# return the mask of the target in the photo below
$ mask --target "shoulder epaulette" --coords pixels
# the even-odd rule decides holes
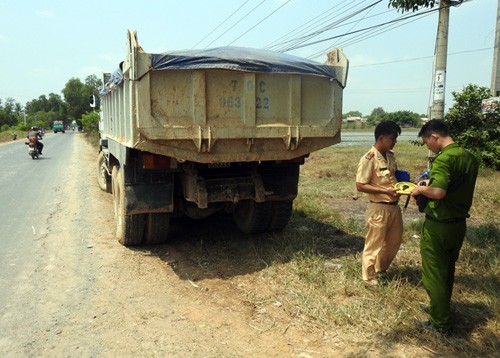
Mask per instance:
[[[370,151],[365,154],[365,158],[369,160],[373,158],[375,155],[376,154],[372,151]]]

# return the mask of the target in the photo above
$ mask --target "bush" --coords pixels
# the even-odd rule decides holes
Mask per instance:
[[[87,132],[97,132],[99,129],[99,114],[96,112],[87,112],[89,113],[85,113],[82,117],[82,123],[84,127]]]
[[[500,168],[500,126],[499,128],[500,113],[481,113],[481,104],[482,100],[490,97],[490,90],[486,87],[480,87],[476,85],[469,84],[462,92],[452,92],[455,102],[453,106],[446,115],[445,120],[449,125],[451,134],[456,142],[470,150],[481,162],[483,166],[499,170]]]

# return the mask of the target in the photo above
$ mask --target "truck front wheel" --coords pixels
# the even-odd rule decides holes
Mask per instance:
[[[116,237],[120,243],[125,246],[134,246],[139,245],[143,242],[145,225],[145,214],[133,215],[125,215],[125,185],[123,172],[118,165],[114,165],[112,172],[112,188],[114,200],[114,206],[116,229]]]
[[[252,200],[246,200],[241,202],[240,202],[233,212],[233,217],[237,227],[244,233],[247,234],[261,233],[267,230],[269,226],[271,217],[271,206],[269,202],[259,203]]]
[[[106,166],[106,162],[105,158],[104,153],[105,152],[101,151],[98,156],[97,162],[98,172],[98,182],[100,189],[106,192],[111,193],[111,179],[107,171]]]

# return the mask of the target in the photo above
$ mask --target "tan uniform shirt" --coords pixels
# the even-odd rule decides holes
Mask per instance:
[[[365,154],[360,160],[358,166],[356,178],[356,182],[364,184],[369,184],[385,188],[391,188],[397,181],[395,177],[395,172],[397,168],[397,164],[393,152],[389,150],[386,154],[387,159],[373,146],[370,151]],[[394,202],[393,198],[386,194],[368,194],[369,200],[373,202]]]

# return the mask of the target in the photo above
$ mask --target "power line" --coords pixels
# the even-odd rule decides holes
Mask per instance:
[[[439,11],[440,7],[435,7],[437,8],[432,8],[425,11],[419,12],[404,16],[401,16],[400,18],[385,22],[377,25],[371,26],[358,30],[352,31],[350,32],[316,41],[308,42],[301,41],[301,43],[280,50],[278,50],[282,52],[286,52],[309,46],[324,42],[335,39],[341,38],[345,36],[363,32],[366,31],[373,31],[378,28],[402,21],[407,20],[419,16],[425,16],[432,12]],[[468,2],[473,0],[461,0],[460,3],[455,2],[451,2],[448,6],[449,7],[461,5],[463,3]],[[373,36],[365,36],[362,40],[372,37]],[[317,57],[317,53],[316,53],[314,57]],[[360,39],[356,42],[362,41]]]
[[[330,49],[334,47],[340,47],[345,48],[352,45],[365,40],[379,35],[386,32],[391,31],[395,29],[413,22],[420,20],[424,17],[431,15],[431,13],[425,13],[422,18],[416,18],[412,20],[405,23],[393,24],[389,24],[380,28],[376,28],[366,31],[366,33],[361,33],[346,40],[346,42],[342,42],[337,44],[332,44],[328,47],[319,51],[312,55],[307,58],[312,59],[322,55]]]
[[[335,14],[351,3],[351,0],[345,0],[339,4],[336,4],[321,14],[316,16],[310,20],[303,24],[297,27],[265,46],[266,49],[271,49],[276,46],[280,46],[280,41],[285,41],[289,39],[293,39],[293,36],[299,36],[306,33],[306,30],[311,28],[317,27],[323,24],[328,21],[332,18],[331,13]],[[344,2],[348,2],[348,5],[341,6]],[[323,19],[328,18],[325,20]]]
[[[430,59],[434,58],[434,54],[430,56],[426,56],[408,59],[403,59],[390,61],[375,63],[366,64],[358,65],[350,65],[349,68],[363,67],[381,65],[383,65],[395,63],[407,62],[421,60],[426,59]],[[492,47],[488,47],[486,48],[477,49],[471,50],[466,50],[447,54],[450,56],[467,53],[483,51],[490,50],[494,48]]]
[[[271,16],[283,7],[288,4],[291,0],[288,0],[288,1],[280,6],[275,10],[268,15],[260,21],[245,32],[234,40],[227,45],[229,45],[233,44],[235,42],[260,24]]]
[[[378,0],[371,4],[366,6],[359,10],[357,10],[353,13],[346,16],[318,30],[314,32],[296,39],[284,42],[282,48],[277,51],[283,52],[287,52],[296,49],[304,47],[309,46],[309,44],[314,44],[329,40],[329,39],[312,42],[308,44],[302,45],[305,42],[325,32],[334,28],[343,22],[359,14],[376,5],[383,0]],[[345,35],[335,36],[340,37]],[[295,44],[289,44],[293,42]]]
[[[228,29],[225,31],[218,37],[208,44],[205,48],[206,48],[212,44],[225,34],[228,32],[243,20],[247,17],[254,11],[259,7],[266,1],[264,0],[261,1],[261,2],[248,12],[239,20]]]
[[[199,45],[202,42],[213,33],[220,27],[235,14],[247,3],[251,0],[247,0],[239,7],[225,19],[216,27],[209,33],[204,37],[197,43],[192,47],[192,49]]]
[[[412,18],[417,16],[421,16],[430,12],[436,11],[440,9],[432,9],[424,12],[402,17],[379,24],[368,27],[343,34],[334,36],[324,39],[311,42],[301,45],[297,45],[287,48],[281,52],[285,52],[313,45],[331,40],[343,37],[344,36],[353,34],[377,28],[390,24],[398,22]]]

